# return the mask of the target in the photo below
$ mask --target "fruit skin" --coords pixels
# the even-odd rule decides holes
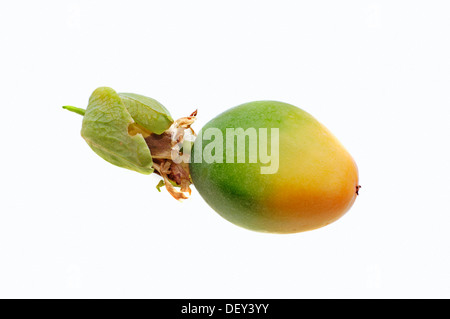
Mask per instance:
[[[295,233],[319,228],[334,222],[347,212],[353,204],[357,196],[358,176],[357,166],[351,156],[329,130],[306,112],[292,105],[275,101],[257,101],[240,105],[228,110],[214,118],[202,128],[202,132],[209,128],[218,128],[226,137],[226,128],[269,128],[279,128],[279,170],[274,174],[260,174],[260,168],[268,165],[260,163],[248,163],[248,156],[245,163],[236,163],[236,154],[234,163],[197,163],[191,161],[190,170],[193,183],[202,197],[216,212],[229,221],[237,225],[254,231],[274,233]],[[196,152],[202,150],[209,141],[202,141],[202,148],[198,138],[194,144],[192,158],[196,156]],[[226,159],[226,149],[224,145],[223,152]],[[248,141],[245,149],[248,151]]]

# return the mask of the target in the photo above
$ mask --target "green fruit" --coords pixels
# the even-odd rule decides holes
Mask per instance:
[[[233,108],[219,115],[206,124],[199,133],[192,151],[190,170],[192,181],[201,196],[216,212],[229,221],[239,226],[256,231],[278,233],[294,233],[322,227],[340,218],[352,205],[359,189],[357,167],[351,156],[333,135],[321,124],[308,113],[292,105],[274,101],[258,101],[244,104]],[[234,137],[233,132],[247,133]],[[244,154],[240,151],[245,144]]]

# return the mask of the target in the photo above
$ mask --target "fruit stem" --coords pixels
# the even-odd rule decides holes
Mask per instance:
[[[86,111],[85,109],[79,108],[72,106],[62,106],[64,107],[62,108],[67,110],[78,114],[84,116]]]

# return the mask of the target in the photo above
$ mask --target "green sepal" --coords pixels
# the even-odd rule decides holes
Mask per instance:
[[[142,135],[138,134],[130,136],[128,132],[129,125],[135,122],[127,109],[123,100],[113,89],[106,87],[100,87],[93,92],[90,98],[83,120],[81,134],[91,148],[100,156],[107,161],[117,166],[136,171],[145,174],[150,174],[154,171],[152,167],[153,163],[150,151]]]
[[[157,101],[148,97],[131,93],[118,93],[128,111],[135,122],[150,132],[160,135],[169,128],[173,122],[171,115],[165,107]]]

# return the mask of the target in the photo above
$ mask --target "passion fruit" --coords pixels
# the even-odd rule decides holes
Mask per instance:
[[[256,101],[237,106],[226,111],[208,122],[199,132],[192,151],[190,167],[190,172],[193,184],[203,198],[220,216],[237,225],[254,231],[276,233],[295,233],[319,228],[334,222],[346,213],[354,203],[359,188],[357,166],[349,153],[329,130],[312,116],[298,107],[285,103],[274,101]]]

